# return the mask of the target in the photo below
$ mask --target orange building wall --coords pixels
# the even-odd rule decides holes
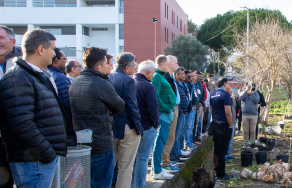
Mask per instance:
[[[145,60],[149,59],[154,60],[154,28],[155,24],[152,22],[151,18],[158,18],[156,29],[156,55],[163,54],[165,48],[172,45],[172,33],[174,33],[176,39],[179,34],[187,35],[187,16],[175,0],[124,0],[124,52],[132,52],[136,56],[139,63]],[[176,28],[177,16],[178,16],[179,21],[182,20],[182,32],[180,32],[180,25]],[[168,44],[165,40],[165,27],[168,28]],[[168,6],[168,20],[165,16],[165,2]],[[175,13],[175,25],[172,24],[172,11],[176,12]]]

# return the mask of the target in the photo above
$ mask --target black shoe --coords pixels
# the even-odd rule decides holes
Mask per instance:
[[[225,176],[220,178],[219,176],[218,179],[220,180],[228,180],[234,177],[234,175],[230,175],[226,174]]]
[[[170,158],[170,161],[176,162],[178,164],[184,164],[185,161],[178,158]]]
[[[151,158],[148,162],[148,166],[152,167],[151,166],[151,163],[152,165],[151,160]]]

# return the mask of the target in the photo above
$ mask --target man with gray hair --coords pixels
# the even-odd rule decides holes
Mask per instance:
[[[68,79],[69,77],[70,82],[73,82],[74,79],[80,75],[80,71],[84,69],[82,65],[79,61],[75,59],[68,60],[68,64],[67,62],[65,69],[67,74]]]
[[[116,62],[117,66],[116,70],[112,71],[109,77],[109,80],[113,85],[116,91],[125,102],[126,104],[125,109],[122,113],[114,115],[115,119],[113,128],[114,132],[114,142],[115,162],[118,162],[118,174],[116,186],[117,188],[124,187],[130,187],[131,185],[133,166],[140,141],[141,136],[143,132],[143,127],[141,124],[141,120],[137,103],[135,83],[133,79],[128,75],[133,75],[135,65],[134,63],[135,57],[132,53],[124,52],[125,53],[118,54]]]
[[[155,66],[153,61],[149,60],[139,63],[138,69],[138,73],[134,74],[133,78],[135,82],[137,100],[141,118],[141,123],[144,129],[138,149],[134,166],[132,182],[132,188],[137,188],[144,187],[146,180],[148,164],[148,161],[153,147],[154,141],[157,135],[157,129],[159,125],[159,119],[158,106],[155,87],[150,83],[154,75],[155,71]]]
[[[67,152],[67,145],[77,145],[75,132],[73,130],[71,122],[66,115],[62,103],[48,77],[43,74],[43,69],[52,63],[52,59],[55,55],[54,49],[56,48],[55,41],[55,36],[45,30],[35,29],[26,32],[22,40],[23,59],[19,58],[15,61],[16,65],[9,69],[0,81],[0,127],[3,140],[7,153],[7,158],[16,186],[20,188],[41,187],[50,187],[54,176],[57,160],[57,155],[66,156]]]
[[[12,67],[13,65],[12,60],[15,56],[16,57],[22,56],[22,52],[20,47],[16,46],[15,45],[16,42],[14,33],[11,29],[3,25],[0,25],[0,63],[1,67],[0,74],[0,79],[1,79],[8,69]],[[0,167],[1,165],[0,172],[0,177],[1,175],[0,184],[0,188],[4,187],[7,188],[12,188],[13,186],[13,180],[12,175],[10,171],[9,164],[6,159],[6,151],[2,141],[1,132],[1,128],[0,131]],[[3,179],[7,182],[2,182],[1,179]]]

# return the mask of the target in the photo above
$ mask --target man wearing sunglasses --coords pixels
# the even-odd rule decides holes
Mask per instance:
[[[58,94],[60,98],[66,113],[69,119],[72,121],[71,109],[70,105],[69,94],[69,88],[71,84],[71,82],[65,73],[65,69],[67,61],[67,57],[64,54],[59,48],[55,48],[55,56],[52,60],[52,65],[49,65],[48,68],[49,71],[52,75],[56,85],[57,86]]]

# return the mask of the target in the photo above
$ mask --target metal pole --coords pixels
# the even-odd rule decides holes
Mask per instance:
[[[154,62],[156,58],[156,21],[155,24],[155,42],[154,55]]]
[[[248,66],[249,68],[249,10],[247,7],[247,56],[246,67],[247,77],[247,81],[249,81],[249,71]]]
[[[218,80],[220,77],[220,68],[219,63],[220,59],[219,61],[220,57],[220,52],[218,52]]]

